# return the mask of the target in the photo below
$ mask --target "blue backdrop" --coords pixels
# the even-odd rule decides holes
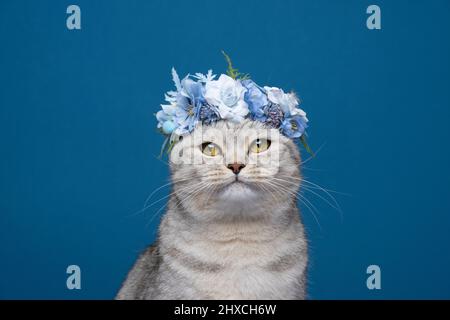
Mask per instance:
[[[180,74],[206,71],[210,68],[220,73],[227,68],[220,50],[226,50],[241,71],[250,73],[255,82],[297,90],[310,120],[310,143],[315,150],[322,146],[317,156],[306,164],[305,174],[309,180],[346,195],[334,194],[342,209],[342,215],[313,194],[305,193],[318,210],[319,227],[311,213],[304,207],[303,214],[310,243],[309,292],[312,299],[450,298],[450,202],[449,103],[450,63],[450,1],[237,1],[74,1],[81,9],[81,30],[67,30],[66,23],[68,1],[0,1],[0,298],[111,299],[140,251],[154,240],[160,215],[154,216],[165,201],[160,201],[144,213],[136,214],[151,191],[168,181],[167,163],[157,159],[163,138],[155,130],[154,114],[163,100],[163,93],[172,87],[170,68],[175,65]],[[80,265],[82,274],[82,290],[67,290],[66,285],[66,267],[72,264]],[[381,266],[382,290],[368,290],[366,286],[366,267],[372,264]],[[382,30],[368,30],[366,8],[373,3],[381,7]],[[156,201],[169,193],[167,188],[153,196]]]

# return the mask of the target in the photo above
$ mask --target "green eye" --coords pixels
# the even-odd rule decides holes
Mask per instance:
[[[206,142],[201,145],[201,149],[203,153],[204,154],[209,156],[214,157],[220,154],[221,153],[220,150],[219,146],[211,142]]]
[[[271,141],[266,139],[255,139],[257,140],[253,141],[249,148],[250,152],[256,153],[260,153],[267,150],[270,147]]]

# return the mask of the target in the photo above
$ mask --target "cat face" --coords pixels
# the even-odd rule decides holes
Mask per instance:
[[[176,143],[170,155],[170,164],[175,195],[178,201],[177,205],[182,206],[203,219],[216,217],[221,215],[234,216],[238,215],[248,217],[270,212],[271,207],[279,206],[280,201],[290,202],[298,190],[300,182],[300,157],[297,146],[289,139],[280,134],[278,130],[266,127],[261,122],[246,120],[244,123],[237,124],[226,121],[220,121],[207,126],[199,126],[189,135],[184,137],[180,142]]]

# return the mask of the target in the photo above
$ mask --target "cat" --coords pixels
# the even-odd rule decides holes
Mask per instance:
[[[300,165],[301,159],[298,148],[292,140],[282,135],[278,130],[269,128],[261,122],[248,119],[238,124],[223,120],[207,125],[200,125],[191,133],[175,144],[169,156],[172,185],[172,190],[166,212],[162,218],[156,242],[140,255],[117,294],[117,299],[306,299],[306,273],[308,258],[307,242],[296,201],[296,195],[300,187],[301,179]]]

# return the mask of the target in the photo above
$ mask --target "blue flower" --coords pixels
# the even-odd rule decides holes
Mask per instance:
[[[185,134],[191,132],[195,127],[198,122],[201,107],[205,104],[204,93],[204,85],[187,77],[181,81],[181,89],[178,93],[176,102],[177,108],[175,116],[175,121],[178,125],[174,132],[179,135]]]
[[[161,128],[164,134],[169,135],[176,129],[176,125],[173,121],[169,120],[168,120],[164,122],[163,123]]]
[[[213,106],[206,103],[207,104],[202,105],[199,110],[199,117],[198,115],[199,120],[206,124],[211,124],[211,123],[219,120],[220,119],[220,115],[217,108]]]
[[[248,104],[249,112],[250,110],[250,115],[252,119],[264,122],[266,118],[264,111],[264,107],[268,104],[268,100],[266,94],[262,90],[256,83],[251,80],[243,80],[242,83],[247,90],[244,96],[244,101]]]
[[[158,121],[158,125],[157,126],[164,134],[168,135],[172,133],[175,129],[177,125],[175,121],[174,120],[176,116],[176,113],[177,109],[175,104],[171,103],[172,104],[165,105],[161,105],[162,109],[156,113],[156,117]],[[170,96],[166,96],[166,101],[168,101],[172,98]]]
[[[264,109],[265,115],[265,119],[262,121],[264,122],[271,127],[275,128],[279,128],[283,120],[284,115],[282,110],[280,106],[277,104],[269,103]]]
[[[216,121],[225,120],[236,122],[240,122],[247,118],[262,122],[270,127],[279,129],[281,133],[289,138],[301,138],[307,127],[308,120],[304,111],[298,107],[299,101],[294,93],[286,93],[281,89],[274,87],[260,87],[253,81],[248,79],[244,80],[235,79],[223,74],[217,80],[210,70],[207,75],[197,74],[193,76],[187,76],[181,81],[174,68],[172,69],[172,75],[176,90],[167,92],[165,96],[166,104],[161,105],[162,109],[156,115],[159,130],[166,135],[179,136],[191,133],[198,123],[210,124]]]
[[[307,127],[307,118],[301,115],[295,115],[290,117],[285,118],[280,127],[281,132],[286,136],[289,138],[298,138],[302,136],[305,131]]]

